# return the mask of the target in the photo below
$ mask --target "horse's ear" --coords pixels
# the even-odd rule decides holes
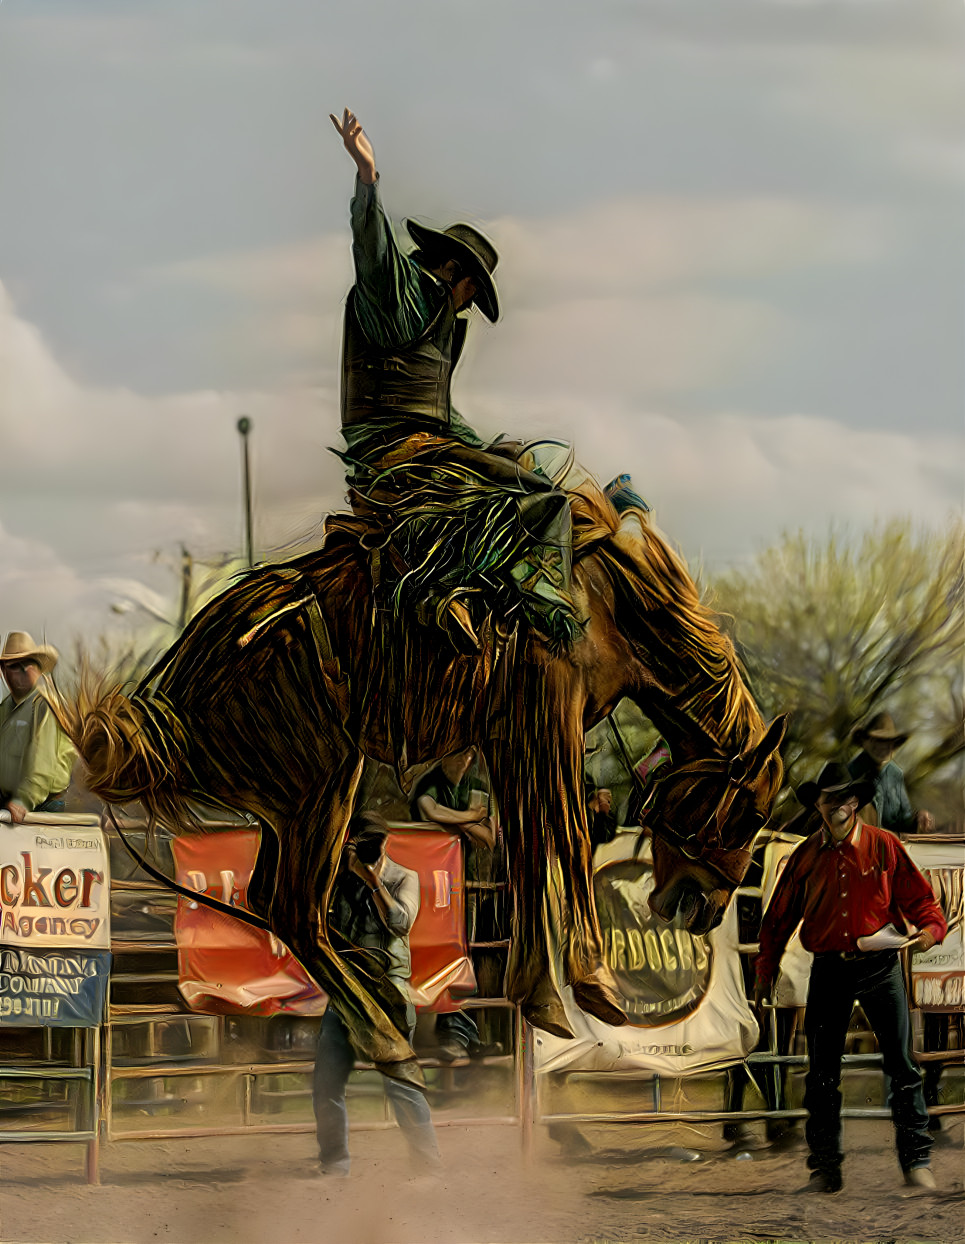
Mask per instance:
[[[788,720],[788,714],[781,714],[772,721],[760,743],[754,748],[748,760],[748,777],[751,781],[757,778],[770,758],[778,749],[784,737],[787,728]]]

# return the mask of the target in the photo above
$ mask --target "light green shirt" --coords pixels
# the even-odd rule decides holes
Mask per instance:
[[[10,694],[0,704],[0,793],[4,799],[19,803],[28,811],[33,811],[52,795],[64,791],[69,784],[76,752],[36,687],[18,704]]]

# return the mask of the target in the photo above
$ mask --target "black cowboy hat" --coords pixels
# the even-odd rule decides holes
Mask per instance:
[[[487,238],[472,226],[464,223],[457,223],[442,231],[422,225],[412,220],[405,220],[406,228],[420,250],[430,259],[454,259],[471,273],[478,286],[473,300],[490,322],[496,322],[499,313],[497,295],[491,276],[498,262],[497,252]]]
[[[888,712],[881,712],[872,717],[865,725],[856,727],[852,734],[852,740],[860,746],[864,740],[868,739],[891,742],[895,747],[901,746],[909,736],[908,732],[901,732],[897,730],[894,720]]]
[[[856,779],[852,777],[846,765],[838,762],[832,762],[825,765],[816,781],[802,783],[796,790],[797,799],[804,807],[814,807],[820,795],[826,793],[846,793],[857,797],[859,809],[872,801],[874,794],[874,782],[864,779]]]

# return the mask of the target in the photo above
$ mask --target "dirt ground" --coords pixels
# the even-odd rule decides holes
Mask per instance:
[[[963,1125],[955,1124],[932,1156],[939,1192],[915,1194],[901,1183],[886,1122],[847,1121],[845,1189],[834,1196],[807,1194],[803,1150],[797,1145],[738,1154],[709,1129],[617,1127],[586,1129],[589,1151],[578,1160],[561,1160],[558,1146],[539,1130],[528,1163],[521,1156],[518,1131],[508,1126],[439,1129],[446,1174],[437,1182],[410,1179],[401,1135],[395,1131],[353,1133],[353,1170],[349,1180],[324,1179],[317,1172],[310,1135],[113,1144],[102,1149],[102,1186],[88,1188],[83,1177],[83,1148],[72,1145],[11,1145],[0,1148],[0,1237],[3,1241],[54,1244],[197,1244],[323,1241],[327,1244],[565,1244],[611,1241],[844,1241],[949,1244],[965,1241]]]

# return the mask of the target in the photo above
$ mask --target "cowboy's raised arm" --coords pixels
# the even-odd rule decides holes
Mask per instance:
[[[356,164],[360,180],[369,186],[376,181],[377,174],[373,149],[354,113],[346,108],[340,123],[334,114],[330,114],[331,121],[342,138],[344,146]]]
[[[341,123],[331,114],[331,118],[358,170],[355,192],[350,207],[356,285],[354,293],[355,313],[368,339],[383,349],[401,345],[421,335],[432,318],[417,267],[400,252],[381,205],[373,150],[354,114],[346,109]]]

